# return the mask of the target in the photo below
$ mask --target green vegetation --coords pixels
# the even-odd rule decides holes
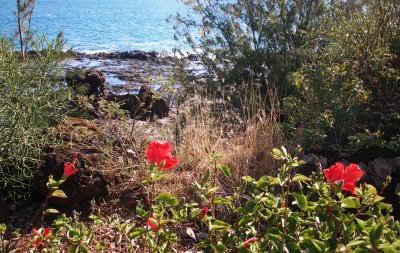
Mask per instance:
[[[310,177],[293,173],[295,168],[303,164],[283,148],[273,149],[272,156],[283,163],[277,176],[264,176],[257,180],[248,176],[242,177],[243,183],[231,194],[224,194],[216,184],[218,177],[231,178],[231,171],[226,165],[217,164],[222,155],[211,153],[210,158],[214,166],[209,169],[200,182],[193,184],[200,200],[191,202],[180,201],[168,193],[162,193],[150,201],[153,205],[147,211],[140,206],[136,208],[137,218],[125,220],[115,214],[105,219],[100,218],[98,214],[90,216],[90,225],[62,215],[54,223],[52,227],[36,229],[32,232],[28,246],[33,252],[59,252],[61,242],[68,242],[66,248],[71,252],[90,252],[113,249],[119,252],[134,252],[147,249],[151,252],[168,252],[185,251],[194,247],[205,252],[382,252],[398,252],[400,248],[400,224],[390,214],[393,207],[382,202],[383,198],[372,185],[364,184],[355,189],[362,172],[355,164],[349,166],[347,177],[343,177],[342,181],[329,181],[338,171],[334,167],[324,171],[327,182],[321,172],[316,172]],[[148,151],[155,148],[150,145],[146,153],[151,164],[146,177],[142,179],[142,184],[149,185],[150,195],[154,195],[157,184],[167,176],[165,171],[176,165],[177,160],[164,148]],[[187,238],[193,238],[190,242],[183,243]],[[194,233],[200,229],[203,233]],[[170,144],[163,142],[162,146]]]
[[[249,90],[257,90],[268,101],[271,90],[276,90],[277,104],[267,104],[267,108],[279,106],[284,117],[283,124],[286,140],[301,144],[306,148],[352,152],[371,146],[388,148],[396,152],[400,152],[399,80],[400,38],[399,18],[400,9],[398,1],[308,1],[301,0],[281,1],[274,0],[260,1],[256,0],[234,1],[184,1],[200,17],[198,21],[178,15],[175,20],[175,27],[178,38],[189,43],[212,73],[211,79],[217,77],[210,89],[217,90],[237,106],[242,106],[238,101],[249,94]],[[193,29],[198,29],[201,34],[199,40],[192,37]]]
[[[318,27],[327,7],[324,0],[312,1],[297,0],[291,1],[269,0],[265,1],[253,0],[230,1],[206,0],[198,0],[196,1],[183,1],[201,18],[193,20],[192,16],[186,17],[179,15],[175,18],[175,29],[178,37],[189,44],[195,52],[199,54],[204,64],[218,79],[217,83],[231,98],[236,99],[253,85],[260,88],[262,94],[266,94],[273,87],[277,87],[279,96],[283,97],[290,93],[292,88],[288,79],[288,75],[299,67],[305,59],[305,53],[303,47],[308,41],[308,33]],[[193,38],[194,31],[200,32],[200,38]]]
[[[65,77],[67,84],[60,82],[59,71],[63,42],[61,37],[51,42],[41,37],[30,41],[33,52],[19,56],[13,44],[7,39],[0,39],[0,186],[2,197],[17,200],[28,187],[46,149],[58,141],[52,127],[57,125],[58,137],[68,141],[64,146],[50,151],[64,155],[54,158],[55,169],[51,168],[41,178],[48,183],[42,207],[33,207],[37,213],[21,234],[12,234],[8,226],[0,225],[0,253],[27,248],[32,252],[198,252],[360,252],[376,252],[391,253],[400,251],[400,222],[392,216],[393,206],[385,202],[384,191],[398,187],[382,172],[365,170],[362,165],[337,163],[328,168],[322,168],[320,161],[316,161],[308,175],[299,172],[305,162],[297,158],[309,150],[332,151],[340,155],[353,153],[369,147],[379,147],[386,151],[400,152],[400,2],[396,0],[332,0],[183,0],[200,18],[176,16],[175,27],[178,39],[185,41],[193,48],[209,71],[209,81],[200,90],[214,96],[201,95],[189,83],[190,77],[184,72],[177,73],[185,88],[178,99],[176,122],[161,122],[155,117],[145,122],[127,118],[127,112],[120,109],[125,101],[131,101],[124,108],[134,105],[128,94],[122,102],[108,102],[105,96],[88,92],[93,86],[83,81],[87,74],[82,70],[69,71]],[[54,198],[65,199],[75,208],[94,196],[103,196],[107,193],[111,195],[92,202],[85,218],[73,212],[72,217],[60,213]],[[70,114],[64,127],[59,123],[65,114],[69,98],[76,102],[77,114]],[[374,186],[362,181],[368,172],[367,180],[378,175],[382,180],[382,185]],[[98,178],[100,193],[91,192],[90,181]],[[79,195],[81,190],[88,194],[86,199],[74,202],[70,194]],[[73,159],[65,164],[62,177],[57,168],[67,159]],[[91,111],[90,120],[82,120],[83,111]],[[175,140],[176,153],[169,142],[155,139]],[[200,31],[200,38],[192,38],[193,29]],[[104,84],[105,75],[100,73],[100,84]],[[144,101],[152,98],[143,92]],[[29,232],[34,224],[41,227]],[[70,97],[68,85],[74,93]],[[306,147],[305,152],[297,144]]]
[[[400,106],[398,102],[400,98],[400,29],[399,24],[400,5],[394,1],[364,1],[360,5],[338,6],[333,8],[324,20],[319,28],[313,32],[313,39],[309,51],[313,52],[309,60],[297,71],[292,76],[293,84],[296,88],[296,94],[285,99],[285,111],[290,117],[288,121],[292,127],[296,126],[295,133],[307,147],[341,150],[354,150],[371,146],[387,147],[399,153],[400,127]]]
[[[49,127],[61,119],[67,105],[68,94],[65,87],[59,80],[59,71],[63,42],[61,37],[50,41],[43,37],[38,37],[30,44],[35,53],[27,54],[23,63],[19,58],[14,45],[9,40],[4,38],[0,39],[0,137],[2,141],[0,147],[0,187],[2,197],[17,199],[25,195],[33,174],[40,162],[40,157],[44,149],[55,141]]]

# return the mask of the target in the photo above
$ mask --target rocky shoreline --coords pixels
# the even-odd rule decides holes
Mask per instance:
[[[103,52],[91,54],[75,52],[71,53],[74,57],[67,60],[64,67],[65,71],[81,69],[88,71],[99,71],[105,74],[105,90],[110,93],[123,95],[130,94],[137,94],[142,86],[146,85],[152,89],[162,92],[166,90],[177,89],[182,85],[173,78],[174,72],[178,71],[175,67],[175,58],[171,56],[166,56],[154,51],[148,52],[136,50],[135,51],[119,52]],[[204,68],[196,54],[191,54],[186,57],[187,69],[184,70],[196,79],[203,79],[205,74]]]

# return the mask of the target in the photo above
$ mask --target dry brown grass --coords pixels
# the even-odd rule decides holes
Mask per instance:
[[[178,196],[186,196],[190,198],[192,194],[191,186],[196,181],[200,181],[206,170],[213,167],[209,154],[205,150],[224,155],[219,163],[229,165],[233,176],[228,180],[223,175],[218,176],[220,185],[228,192],[243,183],[242,176],[247,175],[257,178],[261,176],[275,173],[277,166],[269,153],[273,147],[280,146],[282,142],[282,136],[277,126],[277,111],[273,102],[268,114],[265,109],[265,104],[258,93],[250,92],[242,102],[244,112],[241,116],[221,100],[210,99],[204,94],[195,96],[182,107],[180,112],[181,131],[179,137],[180,141],[176,152],[181,161],[180,170],[171,172],[170,178],[161,184],[159,189],[173,193]],[[270,101],[275,101],[273,91],[270,95]]]

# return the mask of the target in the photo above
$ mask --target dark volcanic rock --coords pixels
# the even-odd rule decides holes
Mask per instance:
[[[296,173],[298,173],[303,174],[308,176],[312,174],[312,172],[316,171],[320,169],[323,169],[327,167],[327,160],[326,158],[322,156],[318,156],[314,154],[308,153],[310,154],[305,154],[299,157],[299,159],[304,161],[306,163],[305,164],[296,169]]]
[[[90,86],[89,90],[87,95],[89,96],[94,95],[102,97],[105,95],[105,80],[106,80],[105,76],[102,72],[98,71],[88,71],[87,70],[86,75],[84,82],[89,84]]]
[[[155,97],[153,92],[148,86],[144,85],[140,88],[138,95],[130,94],[121,95],[111,94],[107,95],[106,100],[116,102],[121,104],[120,108],[129,111],[132,118],[137,117],[144,119],[151,118],[155,116],[162,118],[168,116],[170,108],[166,100],[162,98]]]
[[[369,180],[375,185],[379,188],[383,188],[383,185],[387,176],[391,176],[395,174],[396,172],[400,170],[400,158],[391,159],[385,158],[376,158],[368,163],[368,168]]]
[[[152,117],[157,115],[160,118],[164,118],[162,117],[168,116],[169,112],[169,106],[165,99],[161,98],[156,98],[152,104],[150,109],[151,113],[150,116]]]
[[[66,194],[68,198],[50,198],[49,202],[57,205],[75,207],[80,203],[90,200],[94,198],[104,196],[108,194],[107,183],[103,176],[100,172],[87,169],[85,163],[88,162],[80,157],[76,166],[78,172],[67,179],[60,187]],[[44,159],[44,163],[34,176],[33,181],[33,190],[45,196],[49,195],[49,191],[46,185],[51,174],[56,180],[62,177],[65,162],[71,161],[72,157],[77,154],[71,154],[65,153],[63,154],[50,154]]]
[[[106,80],[105,76],[102,72],[98,71],[94,71],[74,70],[70,70],[66,75],[66,80],[69,86],[73,87],[74,91],[78,94],[86,96],[90,96],[94,95],[100,97],[105,96],[105,80]]]

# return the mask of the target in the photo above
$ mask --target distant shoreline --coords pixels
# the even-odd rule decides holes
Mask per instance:
[[[69,49],[68,53],[75,57],[81,58],[96,59],[106,59],[139,60],[143,60],[145,61],[150,60],[154,61],[160,58],[166,57],[181,57],[177,55],[174,56],[172,52],[168,52],[162,51],[164,52],[150,51],[137,50],[125,51],[116,51],[108,52],[108,51],[88,53],[89,52],[81,52],[70,50]],[[191,61],[199,61],[199,56],[192,52],[184,52],[184,57]]]

